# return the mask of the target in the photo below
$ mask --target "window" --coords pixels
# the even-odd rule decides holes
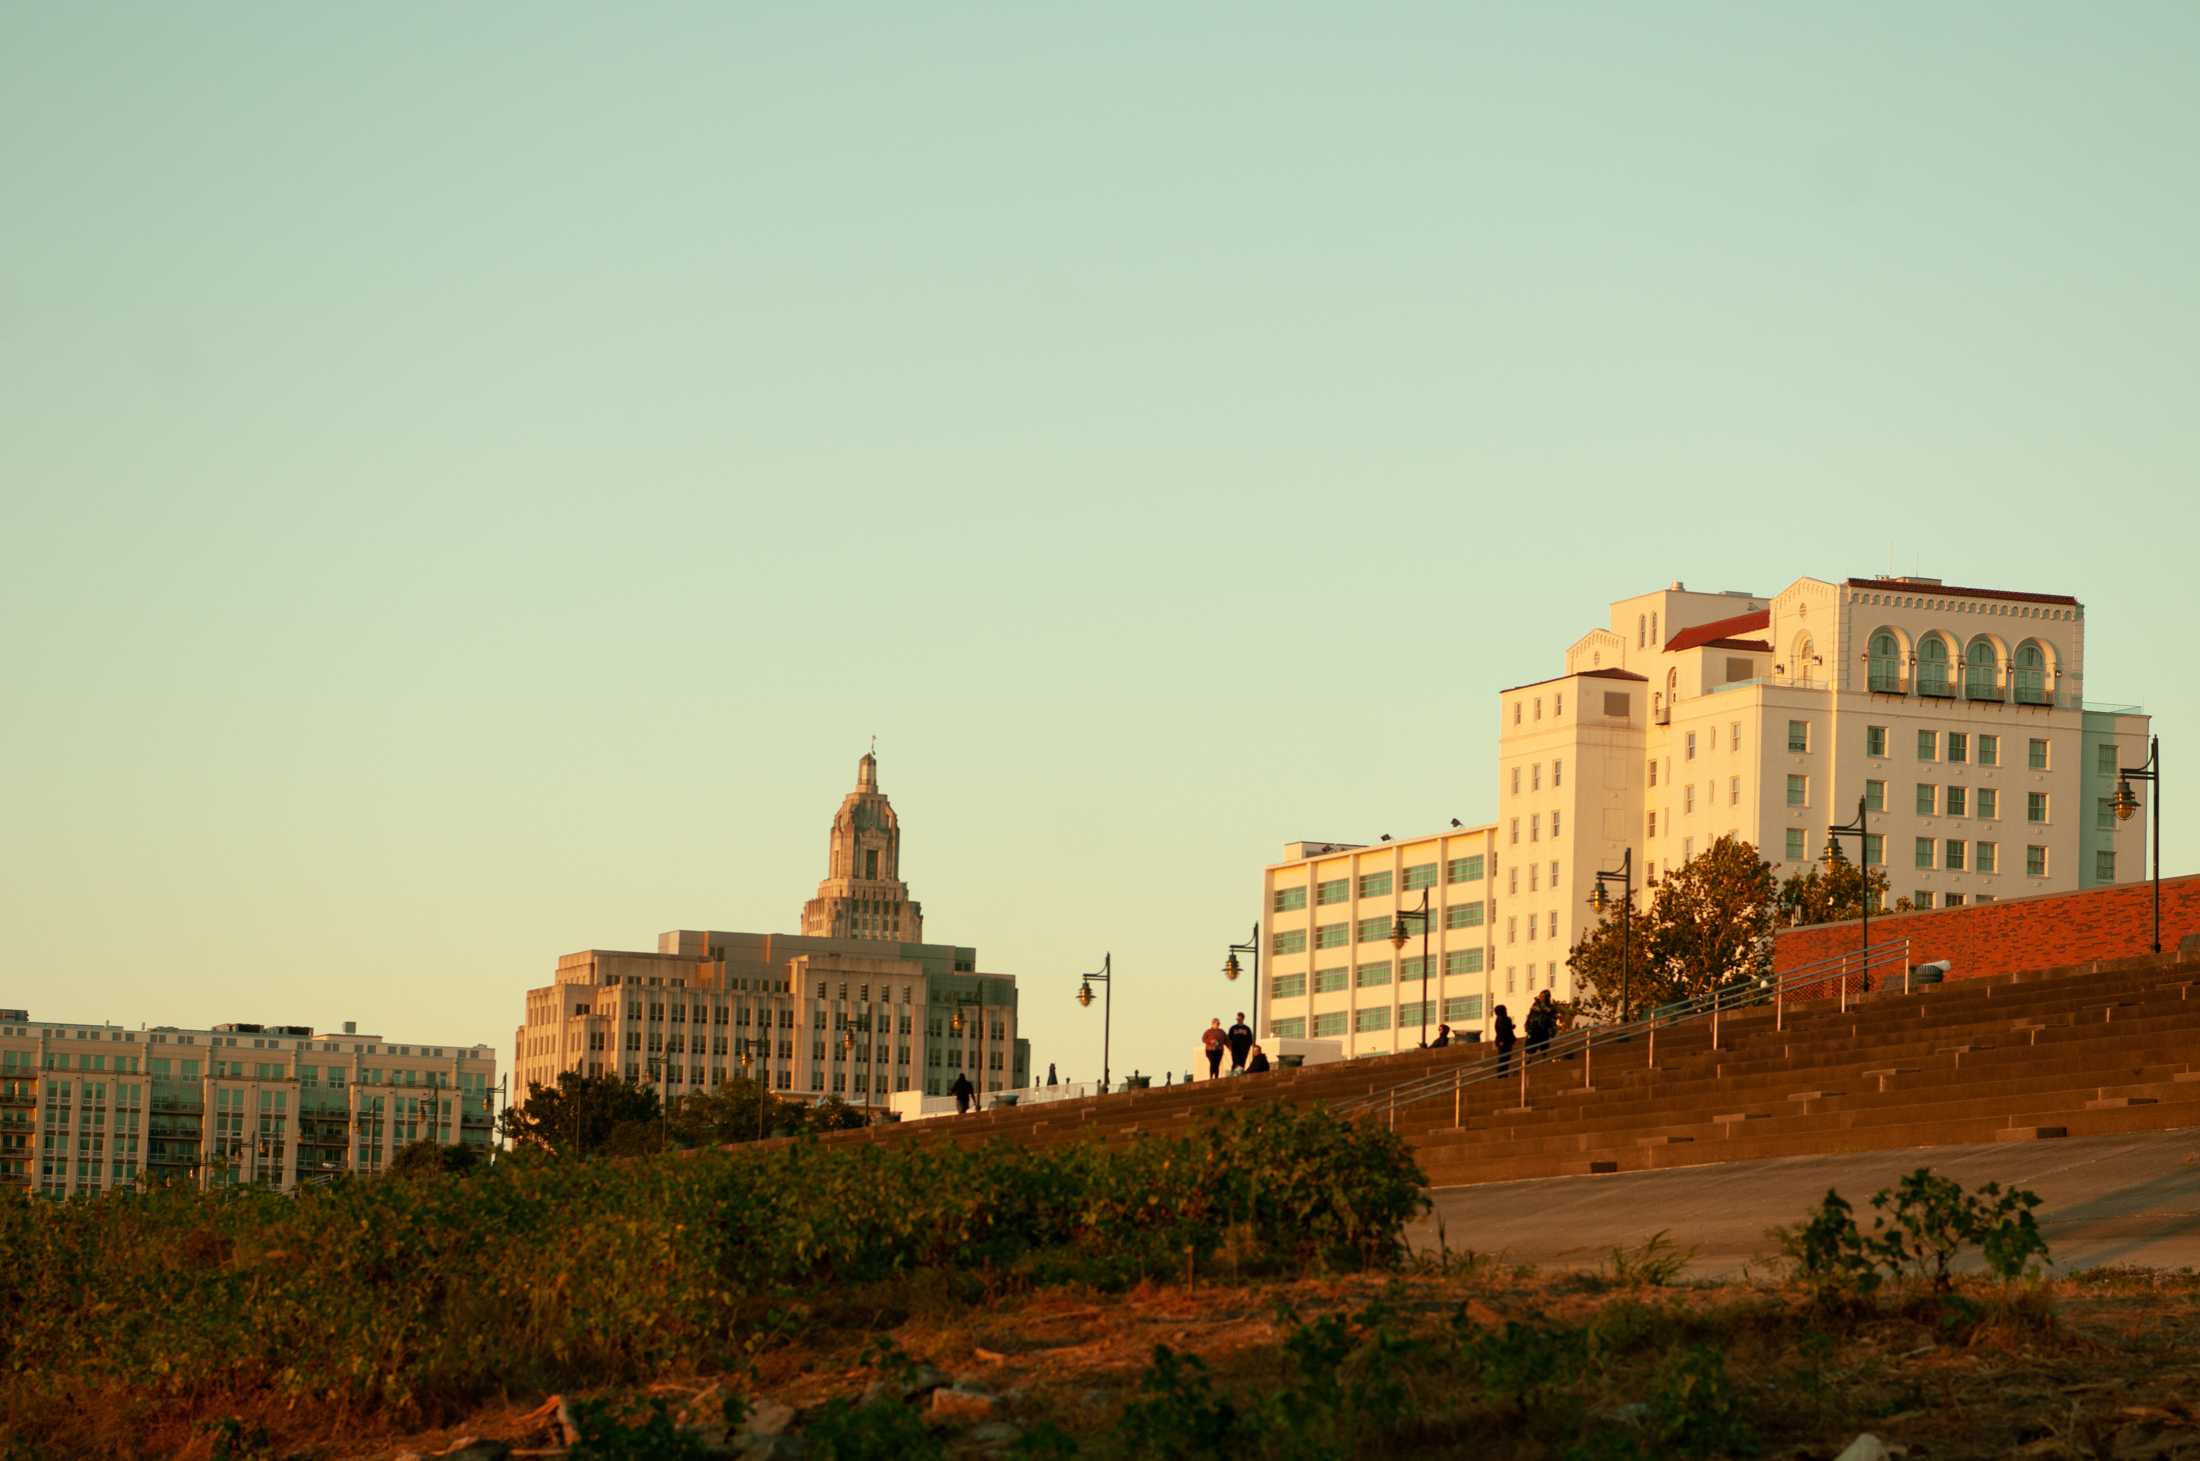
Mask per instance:
[[[1647,786],[1655,788],[1658,784],[1658,764],[1656,758],[1650,758],[1648,762],[1647,777]]]
[[[1385,871],[1360,875],[1359,881],[1359,895],[1363,898],[1391,895],[1393,888],[1392,873]]]
[[[2031,876],[2044,876],[2047,872],[2047,850],[2045,846],[2037,845],[2029,845],[2026,851],[2026,873]]]
[[[1972,700],[1999,700],[2001,696],[1999,691],[1998,656],[1991,640],[1981,637],[1973,640],[1966,651],[1965,672],[1965,697]]]
[[[2048,704],[2048,698],[2045,688],[2046,665],[2043,650],[2035,643],[2028,641],[2017,647],[2014,659],[2014,697],[2019,704]]]
[[[1935,840],[1928,837],[1919,837],[1914,840],[1915,868],[1928,869],[1935,867]]]
[[[1978,872],[1987,874],[1998,872],[1998,843],[1986,841],[1977,841],[1974,846],[1973,867]]]
[[[1508,833],[1508,841],[1510,845],[1517,845],[1519,841],[1520,823],[1518,817],[1510,819]]]
[[[1478,994],[1448,998],[1442,1002],[1442,1017],[1445,1022],[1456,1022],[1479,1021],[1481,1017],[1482,996]]]
[[[1866,866],[1885,866],[1884,839],[1881,834],[1871,833],[1863,837],[1863,860]]]
[[[1530,816],[1529,822],[1531,843],[1539,841],[1541,829],[1541,813],[1535,813]]]
[[[1964,893],[1950,892],[1944,896],[1944,906],[1950,908],[1963,906],[1966,900]]]
[[[1977,738],[1977,763],[1981,766],[1995,766],[1999,765],[1998,754],[1998,735],[1981,733]]]
[[[1348,1015],[1346,1011],[1341,1010],[1318,1014],[1314,1018],[1314,1034],[1317,1038],[1339,1036],[1346,1033]],[[1516,704],[1516,718],[1518,708]]]
[[[1947,760],[1951,763],[1962,763],[1968,760],[1968,733],[1950,732],[1947,737]]]
[[[1275,931],[1272,937],[1271,953],[1277,955],[1293,954],[1303,952],[1306,947],[1306,933],[1303,929]]]
[[[1552,763],[1552,785],[1555,790],[1562,785],[1562,777],[1563,761],[1555,758]]]
[[[1943,866],[1949,871],[1962,871],[1966,864],[1966,842],[1961,839],[1945,839],[1943,843]]]
[[[1647,813],[1647,836],[1654,839],[1657,835],[1657,812],[1653,810]]]
[[[1478,948],[1452,951],[1445,955],[1443,968],[1446,974],[1459,974],[1478,973],[1483,971],[1484,950]]]
[[[1874,725],[1866,727],[1866,752],[1867,756],[1882,757],[1888,755],[1888,727]]]
[[[1547,921],[1546,936],[1552,938],[1557,936],[1557,929],[1558,915],[1555,909],[1547,913]]]
[[[1531,768],[1530,786],[1531,790],[1540,791],[1542,784],[1542,763],[1538,762],[1533,764]]]
[[[1692,814],[1695,809],[1695,785],[1691,783],[1683,787],[1684,813]]]
[[[2097,771],[2100,776],[2106,778],[2115,778],[2119,772],[2117,748],[2113,743],[2102,743],[2097,748]]]
[[[2115,881],[2115,852],[2107,850],[2096,851],[2096,881],[2105,883]]]
[[[1272,1019],[1269,1023],[1271,1037],[1281,1039],[1297,1039],[1304,1038],[1306,1029],[1306,1021],[1304,1017],[1295,1017],[1287,1019]]]
[[[1347,968],[1340,966],[1331,968],[1316,970],[1314,974],[1314,989],[1316,994],[1340,992],[1348,988],[1349,972]]]
[[[1354,1012],[1354,1032],[1377,1032],[1390,1029],[1391,1010],[1386,1006],[1359,1009]]]
[[[1730,740],[1729,745],[1730,751],[1739,751],[1741,747],[1741,721],[1730,722]]]
[[[1916,759],[1929,762],[1938,760],[1938,733],[1931,730],[1919,730],[1917,734],[1916,749]]]
[[[1406,891],[1414,891],[1434,887],[1437,882],[1437,864],[1431,863],[1405,868],[1403,878],[1403,886]]]
[[[1484,858],[1481,854],[1472,856],[1452,859],[1446,865],[1446,879],[1448,883],[1474,882],[1481,881],[1484,876]]]
[[[1807,752],[1809,748],[1809,725],[1808,721],[1790,720],[1787,725],[1787,747],[1790,752]]]
[[[1887,795],[1887,784],[1885,780],[1867,779],[1864,784],[1864,798],[1867,809],[1876,812],[1886,811]]]
[[[2027,744],[2027,769],[2038,770],[2049,770],[2049,741],[2042,738],[2030,738]]]
[[[1740,801],[1741,779],[1738,775],[1729,778],[1729,806],[1738,806]]]
[[[1274,977],[1271,982],[1270,993],[1271,999],[1293,998],[1302,996],[1306,993],[1307,977],[1304,972]]]
[[[1303,884],[1293,887],[1274,889],[1272,906],[1273,911],[1282,912],[1304,909],[1307,905],[1307,889]]]
[[[1512,707],[1513,714],[1512,716],[1513,724],[1518,727],[1522,722],[1522,704],[1516,700]]]
[[[1804,807],[1808,805],[1808,776],[1794,774],[1787,775],[1786,804],[1791,807]]]
[[[1947,642],[1936,636],[1929,636],[1919,646],[1917,674],[1917,690],[1920,695],[1941,698],[1953,698],[1953,688],[1950,676],[1950,660]]]
[[[1508,869],[1507,893],[1513,895],[1517,895],[1519,891],[1520,864],[1516,863]]]
[[[1453,905],[1446,910],[1445,928],[1459,929],[1483,926],[1485,914],[1485,902],[1477,901]]]
[[[2096,828],[2100,831],[2114,831],[2116,824],[2112,798],[2102,797],[2096,799]]]
[[[1901,659],[1899,643],[1892,634],[1882,631],[1872,636],[1868,648],[1868,688],[1872,693],[1901,693]]]
[[[1316,903],[1323,906],[1346,902],[1350,896],[1350,881],[1347,877],[1318,882],[1316,890]]]
[[[1976,815],[1982,819],[1998,819],[1998,791],[1994,788],[1981,787],[1976,791]]]
[[[1551,832],[1554,839],[1560,835],[1561,827],[1562,813],[1556,810],[1551,813]]]
[[[1553,719],[1562,718],[1564,699],[1562,693],[1553,696]]]
[[[1801,862],[1806,860],[1805,831],[1799,828],[1787,828],[1785,835],[1785,859],[1791,862]]]
[[[2048,794],[2040,792],[2028,792],[2027,797],[2026,818],[2029,823],[2045,823],[2048,819]]]
[[[1358,920],[1356,942],[1374,942],[1386,940],[1390,937],[1392,926],[1392,918],[1388,915],[1379,915]]]
[[[1522,787],[1521,767],[1515,765],[1510,771],[1510,791],[1512,795],[1517,796],[1521,793]]]
[[[1935,894],[1929,890],[1915,890],[1912,895],[1911,900],[1914,908],[1921,910],[1931,910],[1935,905]]]
[[[1950,785],[1945,791],[1946,814],[1952,817],[1961,817],[1966,815],[1968,788],[1960,785]]]
[[[1319,926],[1315,932],[1315,948],[1320,949],[1340,947],[1347,945],[1350,941],[1350,926],[1344,923]]]
[[[1357,987],[1387,986],[1392,982],[1393,966],[1389,960],[1359,964],[1355,972],[1355,982]]]
[[[1696,758],[1697,736],[1695,732],[1691,731],[1685,735],[1685,743],[1684,760],[1692,761]]]

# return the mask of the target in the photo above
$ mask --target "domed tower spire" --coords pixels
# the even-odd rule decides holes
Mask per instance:
[[[817,896],[805,905],[801,930],[807,936],[918,943],[922,936],[921,905],[910,899],[907,884],[899,878],[900,837],[897,817],[887,797],[878,788],[874,736],[873,747],[858,760],[856,788],[845,797],[831,827],[827,876],[818,885]]]

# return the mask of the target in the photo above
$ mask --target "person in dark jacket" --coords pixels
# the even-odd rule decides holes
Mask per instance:
[[[1250,1059],[1245,1069],[1247,1074],[1269,1073],[1270,1067],[1269,1062],[1260,1045],[1255,1044],[1250,1047]]]
[[[1237,1012],[1236,1020],[1225,1033],[1233,1073],[1242,1073],[1249,1053],[1254,1043],[1252,1030],[1246,1025],[1244,1012]]]
[[[949,1090],[955,1099],[958,1115],[968,1113],[972,1106],[975,1090],[965,1073],[960,1072]]]
[[[1538,993],[1526,1017],[1526,1031],[1528,1052],[1531,1057],[1547,1049],[1556,1031],[1557,1011],[1548,989]]]
[[[1451,1032],[1448,1024],[1440,1024],[1435,1038],[1431,1043],[1431,1048],[1446,1048],[1451,1042]]]
[[[1047,1086],[1052,1087],[1056,1086],[1058,1081],[1055,1063],[1050,1062],[1046,1082]]]
[[[1499,1075],[1505,1074],[1509,1068],[1511,1053],[1516,1043],[1516,1027],[1505,1005],[1497,1005],[1494,1014],[1494,1031],[1498,1054],[1497,1071]]]

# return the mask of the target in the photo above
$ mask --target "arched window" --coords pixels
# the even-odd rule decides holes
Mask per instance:
[[[1899,694],[1902,688],[1902,667],[1899,641],[1890,632],[1880,631],[1872,636],[1869,644],[1868,667],[1868,690],[1877,693]]]
[[[1790,666],[1792,678],[1798,683],[1808,685],[1812,679],[1814,666],[1817,658],[1814,640],[1809,633],[1805,632],[1798,635],[1795,641]]]
[[[2015,654],[2014,681],[2015,698],[2019,704],[2049,704],[2046,685],[2047,671],[2046,655],[2036,642],[2027,641],[2018,647]]]
[[[1950,660],[1947,642],[1936,634],[1922,640],[1918,653],[1917,680],[1917,693],[1921,695],[1947,698],[1953,695],[1950,677]]]
[[[1999,683],[1999,657],[1995,646],[1990,639],[1982,636],[1973,640],[1966,651],[1965,678],[1965,698],[1973,700],[1997,700],[2002,698]]]

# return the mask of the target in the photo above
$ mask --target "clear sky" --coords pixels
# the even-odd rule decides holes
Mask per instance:
[[[1288,838],[1400,835],[1494,814],[1494,690],[1547,674],[1611,599],[1670,581],[1771,592],[1798,577],[1904,570],[2085,600],[2089,695],[2146,703],[2169,742],[2169,868],[2200,866],[2194,627],[2200,313],[2200,6],[2160,4],[765,5],[11,5],[0,16],[0,1001],[48,1019],[301,1021],[510,1048],[523,992],[579,947],[646,948],[673,926],[791,930],[823,867],[828,822],[873,732],[930,932],[1019,977],[1036,1062],[1092,1074],[1100,1019],[1071,1002],[1075,973],[1116,956],[1116,1067],[1182,1071],[1197,1027],[1242,1003],[1216,969],[1256,919],[1260,868]]]

